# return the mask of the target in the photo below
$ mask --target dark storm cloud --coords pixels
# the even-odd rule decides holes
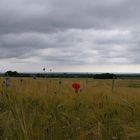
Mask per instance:
[[[88,0],[84,1],[78,0],[70,0],[72,1],[64,0],[1,0],[0,3],[0,59],[6,59],[15,58],[20,61],[24,61],[25,58],[27,61],[33,59],[37,61],[52,62],[52,64],[61,64],[59,65],[68,64],[70,65],[75,64],[121,64],[140,64],[140,59],[139,55],[140,51],[140,39],[139,30],[140,32],[139,18],[140,8],[139,10],[140,1],[136,0],[94,0]]]

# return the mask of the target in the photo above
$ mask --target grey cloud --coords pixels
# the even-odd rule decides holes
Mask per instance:
[[[98,64],[140,64],[140,59],[139,55],[140,51],[140,35],[139,16],[140,8],[139,10],[140,1],[136,0],[104,0],[104,2],[100,0],[88,0],[84,1],[78,0],[73,0],[69,1],[63,0],[60,1],[56,0],[0,0],[0,59],[16,59],[17,62],[27,62],[34,59],[37,63],[42,61],[47,64],[48,63],[54,65],[82,65],[91,64],[89,65]]]
[[[74,0],[69,1],[63,0],[60,1],[54,0],[29,1],[25,0],[2,0],[0,5],[0,20],[1,18],[0,25],[0,33],[23,32],[54,32],[58,31],[72,28],[83,29],[88,29],[92,28],[97,29],[123,28],[135,28],[132,26],[138,26],[139,18],[139,6],[140,2],[136,0],[130,1],[132,0],[116,0],[112,2],[111,0],[105,0],[104,2],[100,0],[93,0],[95,1],[87,0],[86,1]],[[12,6],[11,3],[15,3]]]
[[[132,32],[123,31],[109,30],[81,30],[77,30],[71,29],[73,30],[68,30],[64,32],[60,32],[49,34],[29,34],[31,33],[25,34],[10,34],[2,36],[1,36],[0,40],[1,44],[0,43],[1,49],[1,58],[12,58],[14,57],[20,59],[26,58],[32,56],[38,56],[41,60],[54,62],[61,63],[66,64],[64,63],[73,64],[92,64],[113,63],[113,59],[115,64],[116,63],[117,59],[119,64],[124,63],[129,63],[133,62],[135,63],[139,63],[136,58],[139,58],[139,48],[137,42],[133,42],[133,37]],[[119,61],[121,60],[119,59],[123,60],[125,61]],[[103,42],[105,43],[100,43]]]

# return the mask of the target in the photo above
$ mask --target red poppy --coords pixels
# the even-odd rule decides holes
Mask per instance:
[[[75,90],[75,93],[78,93],[78,91],[80,88],[80,84],[78,83],[73,83],[72,86]]]

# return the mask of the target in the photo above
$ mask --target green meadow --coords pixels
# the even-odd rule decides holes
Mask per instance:
[[[42,78],[38,79],[26,78],[12,78],[8,81],[8,85],[3,84],[4,78],[0,78],[0,140],[140,140],[140,80],[132,80],[116,79],[113,83],[113,80],[100,80],[89,78],[82,79],[70,78],[67,79],[63,78],[47,78],[49,79]],[[75,93],[71,85],[75,82],[80,83],[81,87],[78,93]]]

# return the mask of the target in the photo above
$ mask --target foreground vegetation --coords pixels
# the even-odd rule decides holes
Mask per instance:
[[[0,88],[1,92],[0,97],[0,140],[140,140],[140,80],[105,80],[83,79],[38,79],[26,78],[22,79],[18,78],[14,78],[6,80],[6,83],[3,83],[4,79],[5,78],[1,78],[0,81],[1,86]],[[70,85],[74,82],[79,82],[81,85],[81,89],[77,95],[74,91]]]

